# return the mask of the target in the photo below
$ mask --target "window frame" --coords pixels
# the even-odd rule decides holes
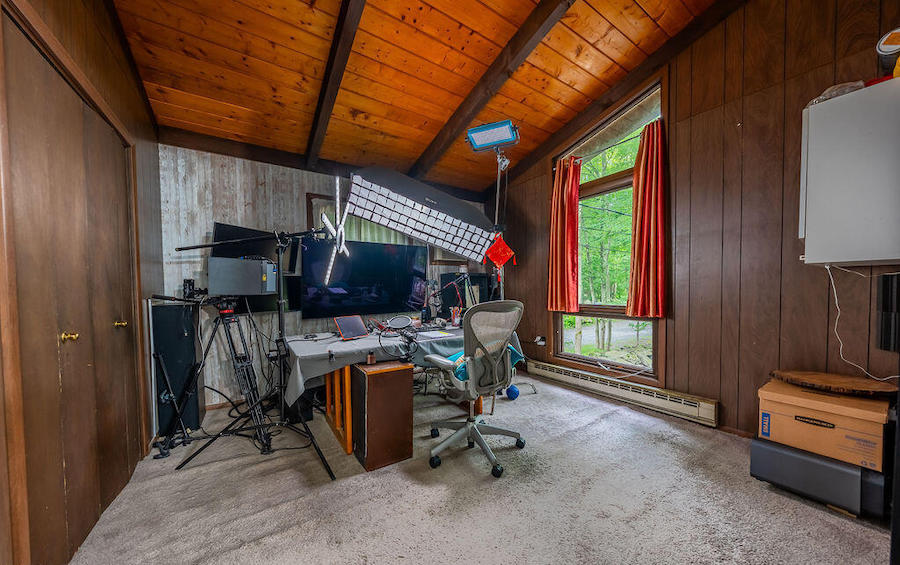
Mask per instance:
[[[550,361],[569,368],[585,370],[625,380],[662,388],[665,384],[666,319],[654,318],[638,318],[626,316],[626,306],[580,304],[577,312],[553,312],[550,318]],[[562,322],[565,315],[576,315],[588,318],[603,318],[646,321],[651,322],[653,366],[648,368],[605,359],[600,361],[612,371],[601,367],[597,359],[563,351],[564,346]],[[660,72],[634,94],[599,121],[593,132],[606,126],[653,90],[660,89],[660,114],[665,121],[668,113],[666,72]],[[578,200],[633,186],[634,167],[580,184]]]
[[[608,375],[625,380],[631,380],[653,386],[662,386],[658,372],[658,354],[661,349],[659,330],[665,324],[660,324],[658,319],[629,317],[623,314],[609,314],[597,315],[580,311],[576,313],[555,312],[554,321],[554,334],[558,336],[562,335],[563,316],[578,316],[586,318],[604,318],[617,320],[638,321],[646,321],[651,323],[652,333],[652,343],[653,367],[644,367],[620,361],[615,361],[608,359],[598,359],[583,355],[561,351],[565,341],[561,339],[554,340],[558,350],[553,354],[557,362],[567,361],[570,367],[584,369],[588,368],[593,371],[602,368],[600,364],[613,369]]]
[[[583,184],[579,188],[579,201],[589,198],[631,187],[633,183],[633,167]],[[626,306],[622,305],[584,304],[579,302],[579,313],[591,314],[590,318],[595,314],[605,317],[625,316]]]

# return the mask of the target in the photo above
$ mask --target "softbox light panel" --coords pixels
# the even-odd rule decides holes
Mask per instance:
[[[348,213],[394,230],[434,246],[478,262],[483,261],[486,252],[493,240],[492,226],[486,216],[468,203],[399,173],[379,168],[371,167],[351,176],[351,187],[347,205]]]

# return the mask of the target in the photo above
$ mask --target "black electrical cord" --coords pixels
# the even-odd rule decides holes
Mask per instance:
[[[253,333],[257,334],[256,344],[257,352],[260,357],[260,369],[262,376],[266,383],[266,388],[265,395],[271,393],[274,388],[273,376],[273,369],[272,364],[264,365],[263,360],[267,358],[262,348],[262,338],[266,338],[268,351],[272,349],[273,342],[272,338],[264,333],[259,327],[255,319],[250,307],[248,298],[245,295],[244,299],[249,319],[250,325],[253,331],[250,332],[251,338],[251,351],[253,347]],[[251,354],[251,362],[253,361]]]
[[[419,346],[414,337],[411,337],[400,332],[397,332],[397,337],[401,337],[407,340],[395,345],[400,354],[389,352],[382,342],[383,332],[378,332],[378,339],[379,347],[385,356],[391,357],[395,360],[403,360],[411,358],[412,355],[418,351]]]
[[[232,399],[221,391],[213,387],[208,385],[204,385],[204,388],[212,391],[218,394],[224,398],[232,407],[229,411],[229,416],[230,418],[233,411],[237,411],[239,415],[243,415],[239,408],[240,404],[246,403],[243,401],[239,403],[235,403]]]

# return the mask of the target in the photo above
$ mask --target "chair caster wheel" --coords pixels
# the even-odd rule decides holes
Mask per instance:
[[[493,466],[491,470],[491,474],[496,478],[500,478],[503,473],[503,469],[502,465],[498,464],[497,464]]]
[[[475,444],[475,442],[470,440],[469,442],[468,440],[468,448],[474,448]]]
[[[436,428],[432,428],[430,432],[431,438],[435,438],[439,437],[439,430]]]
[[[515,444],[517,448],[522,449],[525,447],[526,443],[524,439],[522,438],[518,438]]]
[[[429,460],[429,464],[431,468],[436,468],[440,466],[441,464],[441,460],[439,456],[432,456]]]

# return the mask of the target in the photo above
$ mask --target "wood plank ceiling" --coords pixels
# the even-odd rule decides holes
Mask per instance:
[[[305,154],[342,0],[114,0],[158,124],[301,154]],[[366,0],[318,158],[356,165],[381,165],[405,172],[414,164],[534,8],[538,0]],[[577,0],[476,116],[470,126],[510,118],[520,127],[522,142],[506,151],[515,164],[706,9],[713,0]],[[474,154],[461,135],[421,177],[427,180],[474,190],[484,190],[496,175],[493,154]]]

